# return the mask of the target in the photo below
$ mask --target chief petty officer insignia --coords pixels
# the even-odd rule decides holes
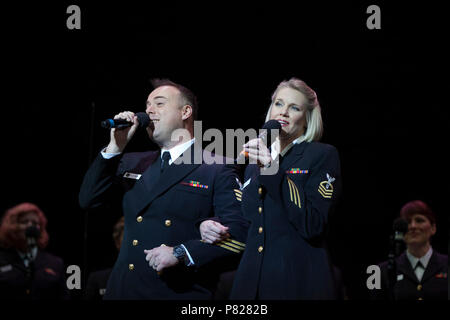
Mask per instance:
[[[335,180],[336,179],[332,177],[327,173],[326,175],[328,180],[320,182],[318,190],[321,195],[325,198],[331,198],[333,193],[333,186],[332,184]]]

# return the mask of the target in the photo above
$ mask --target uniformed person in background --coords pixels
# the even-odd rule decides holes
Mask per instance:
[[[161,151],[137,152],[132,153],[124,151],[128,143],[137,130],[138,120],[133,112],[126,111],[114,116],[133,123],[132,127],[111,130],[110,143],[97,157],[86,174],[80,192],[80,203],[83,208],[95,207],[112,200],[120,200],[125,219],[125,229],[121,249],[107,285],[105,299],[211,299],[221,266],[239,257],[245,247],[244,241],[248,224],[241,214],[240,205],[233,190],[238,188],[235,167],[221,164],[194,163],[196,146],[193,136],[193,125],[198,110],[195,95],[187,88],[167,80],[154,82],[155,89],[148,95],[146,112],[152,120],[146,129],[150,138],[160,146]],[[211,245],[201,241],[198,222],[214,216],[228,229],[229,239],[224,243]],[[185,159],[188,155],[192,163],[177,164],[177,160]],[[171,135],[177,129],[179,139],[174,141]],[[203,159],[213,156],[203,151]]]
[[[102,300],[103,297],[106,291],[107,282],[112,271],[112,268],[108,268],[106,269],[93,272],[89,275],[86,287],[85,298],[87,300]],[[114,245],[119,252],[123,238],[124,224],[124,217],[122,216],[116,223],[113,228],[113,232],[112,237],[113,237]]]
[[[274,119],[279,121],[282,126],[278,141],[272,144],[271,152],[260,139],[250,140],[243,148],[253,163],[247,166],[242,190],[237,191],[241,198],[244,217],[251,221],[245,251],[240,263],[235,277],[230,299],[338,299],[338,290],[333,279],[333,273],[326,247],[324,243],[329,215],[335,205],[341,190],[341,177],[339,156],[335,147],[317,142],[322,135],[322,122],[320,106],[315,92],[301,80],[293,78],[279,84],[272,96],[272,102],[267,114],[266,121]],[[207,220],[200,225],[201,236],[207,243],[216,243],[226,238],[227,228],[212,220]],[[266,174],[275,161],[279,160],[279,168],[276,174],[270,175]]]
[[[402,208],[399,216],[408,222],[408,230],[404,237],[404,241],[406,245],[406,251],[395,259],[396,265],[396,281],[393,287],[393,296],[388,290],[389,286],[388,265],[387,261],[380,264],[381,274],[381,289],[377,289],[371,290],[371,298],[387,300],[392,298],[395,300],[440,300],[447,299],[448,295],[448,256],[437,252],[433,249],[430,242],[432,237],[436,232],[436,219],[435,215],[428,205],[421,201],[417,200],[406,203]]]
[[[64,263],[62,259],[45,251],[50,237],[46,229],[47,220],[43,212],[37,205],[25,202],[12,207],[4,213],[0,223],[0,300],[8,299],[21,300],[55,300],[68,299],[69,295],[66,284]],[[26,231],[30,228],[35,230],[31,241],[27,237]]]

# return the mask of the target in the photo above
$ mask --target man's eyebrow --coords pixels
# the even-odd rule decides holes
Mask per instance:
[[[159,98],[162,98],[167,100],[167,98],[163,96],[157,96],[152,99],[155,100]],[[146,105],[152,104],[151,103],[148,99],[146,102]]]

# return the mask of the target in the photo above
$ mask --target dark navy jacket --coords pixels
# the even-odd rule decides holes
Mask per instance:
[[[22,259],[15,249],[8,249],[0,248],[0,300],[10,299],[19,300],[57,300],[69,298],[69,294],[66,284],[66,275],[63,260],[60,258],[44,251],[38,250],[34,263],[32,280],[30,282],[27,277],[27,270]]]
[[[93,272],[89,275],[86,286],[85,295],[85,300],[91,300],[98,301],[102,300],[105,293],[108,280],[112,271],[112,268],[105,269]]]
[[[85,208],[99,206],[107,201],[118,200],[121,204],[125,219],[124,235],[119,255],[109,279],[104,299],[210,299],[221,267],[236,259],[245,248],[244,240],[248,229],[248,222],[241,216],[240,205],[233,190],[238,188],[234,166],[215,164],[172,164],[159,177],[160,163],[160,152],[152,152],[126,153],[111,159],[104,159],[100,154],[86,173],[80,192],[80,205]],[[149,266],[145,258],[144,249],[151,249],[163,245],[172,246],[184,244],[196,264],[193,268],[181,263],[176,266],[164,270],[159,274]],[[217,217],[222,224],[230,228],[231,239],[219,244],[211,245],[200,241],[199,222],[210,217]],[[138,180],[127,177],[127,173],[143,174]],[[184,151],[193,153],[194,147]],[[212,156],[205,151],[204,155]]]
[[[398,300],[448,300],[448,256],[440,254],[433,250],[433,252],[423,275],[421,281],[418,280],[410,263],[405,252],[396,258],[397,276],[397,280],[393,287],[394,295],[393,299]],[[376,299],[389,300],[393,297],[389,294],[388,287],[388,263],[387,261],[380,264],[381,274],[381,289],[375,289],[371,290],[371,298]]]
[[[251,220],[245,251],[240,263],[234,282],[230,299],[333,299],[337,297],[330,264],[324,240],[328,217],[340,193],[341,185],[340,163],[337,151],[334,147],[327,144],[302,142],[293,146],[282,159],[278,173],[274,175],[260,175],[260,169],[255,165],[248,165],[245,175],[245,181],[251,179],[249,185],[243,188],[242,203],[244,217]]]

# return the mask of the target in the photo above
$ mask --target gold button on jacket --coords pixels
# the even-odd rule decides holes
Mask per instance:
[[[129,264],[129,270],[134,270],[134,264]]]
[[[165,224],[167,227],[171,226],[171,220],[167,220],[166,219]]]
[[[261,245],[260,247],[259,245],[258,252],[262,252],[263,251],[263,247]]]
[[[137,218],[137,222],[140,222],[138,223],[142,222],[143,219],[142,216],[138,216]]]

